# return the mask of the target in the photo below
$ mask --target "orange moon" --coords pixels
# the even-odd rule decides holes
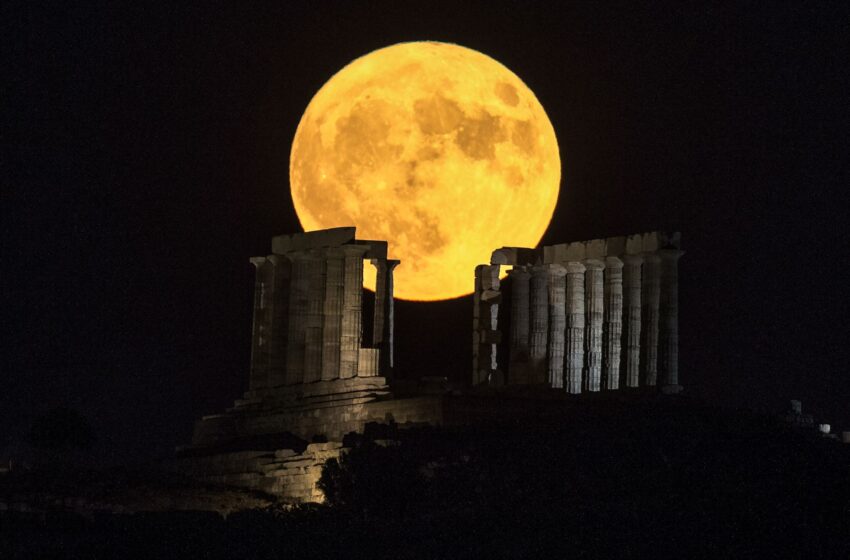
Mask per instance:
[[[474,288],[474,265],[488,263],[492,250],[504,246],[536,247],[551,219],[559,193],[561,165],[555,132],[543,108],[531,90],[509,69],[483,53],[453,44],[432,42],[410,42],[379,49],[351,62],[331,78],[313,97],[300,120],[292,145],[290,160],[290,181],[293,203],[304,230],[355,225],[360,239],[388,240],[390,257],[402,260],[395,270],[395,295],[401,299],[427,301],[447,299],[469,294]],[[367,277],[366,286],[374,290],[374,280]]]

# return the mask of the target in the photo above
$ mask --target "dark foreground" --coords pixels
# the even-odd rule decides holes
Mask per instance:
[[[512,426],[458,430],[377,428],[371,436],[400,443],[376,445],[368,438],[350,438],[354,449],[341,464],[329,464],[322,480],[329,504],[288,509],[274,505],[232,513],[225,518],[214,512],[156,512],[81,516],[59,511],[37,514],[0,512],[0,558],[120,558],[124,557],[283,558],[571,558],[740,557],[850,558],[850,446],[785,426],[780,420],[739,411],[722,411],[679,399],[593,405],[579,414],[565,414],[562,425]]]

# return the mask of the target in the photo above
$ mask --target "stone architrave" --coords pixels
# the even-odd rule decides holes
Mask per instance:
[[[380,375],[389,376],[394,366],[393,334],[394,330],[394,290],[393,271],[400,261],[389,259],[371,259],[371,263],[376,267],[376,286],[373,329],[373,345],[380,350],[379,363]]]
[[[342,333],[342,326],[344,295],[344,285],[345,255],[341,248],[331,248],[326,251],[325,260],[325,277],[322,325],[322,357],[321,378],[324,382],[340,378],[340,344]]]
[[[529,366],[530,384],[545,384],[548,373],[547,358],[549,309],[548,296],[548,267],[544,265],[539,265],[531,268],[530,287],[530,333],[529,356]]]
[[[369,246],[361,245],[345,245],[341,248],[344,252],[344,285],[342,327],[340,342],[340,364],[339,377],[345,379],[351,378],[358,375],[360,349],[362,345],[362,295],[363,273],[363,257]]]
[[[620,368],[623,304],[623,283],[622,279],[623,261],[616,257],[609,256],[605,259],[604,282],[604,301],[603,343],[602,366],[603,388],[607,390],[618,390],[620,383]]]
[[[584,261],[586,269],[585,280],[586,313],[587,315],[585,335],[586,359],[585,366],[584,389],[593,392],[597,392],[601,389],[604,298],[604,261],[593,259],[588,259]]]
[[[511,315],[510,338],[510,359],[511,367],[509,371],[509,383],[514,384],[526,384],[530,383],[528,367],[529,352],[530,314],[529,284],[530,275],[524,266],[514,266],[508,273],[511,280]]]
[[[641,296],[642,300],[641,355],[640,361],[643,383],[647,386],[657,386],[657,368],[659,321],[660,289],[660,257],[655,253],[645,253],[642,271],[642,287]]]
[[[286,355],[287,349],[286,340],[288,328],[288,316],[291,269],[291,262],[281,255],[268,255],[267,260],[271,267],[272,280],[271,307],[270,313],[271,317],[269,333],[270,340],[268,356],[268,365],[266,387],[276,387],[286,383]]]
[[[255,268],[255,277],[254,298],[251,363],[249,382],[249,388],[252,390],[266,386],[268,366],[269,325],[271,314],[268,308],[269,304],[271,288],[269,287],[268,270],[272,267],[266,257],[254,257],[249,260]]]
[[[579,262],[568,262],[565,267],[567,272],[566,281],[567,328],[566,333],[566,364],[565,379],[566,391],[573,394],[581,394],[585,346],[584,342],[585,326],[585,275],[586,267]]]
[[[566,326],[565,307],[566,290],[565,281],[566,270],[560,264],[550,264],[548,272],[549,325],[548,346],[548,383],[552,388],[563,389],[564,385],[564,335]]]
[[[308,264],[308,295],[305,346],[304,384],[320,381],[322,376],[322,361],[323,339],[322,333],[324,309],[325,281],[325,260],[322,258],[324,251],[311,250],[307,258]]]
[[[640,384],[641,313],[641,266],[643,262],[643,257],[636,255],[623,255],[623,282],[623,365],[625,387],[637,388]]]
[[[291,268],[289,317],[287,332],[287,347],[285,385],[301,384],[304,379],[304,370],[308,306],[309,276],[309,261],[302,252],[293,252],[289,256],[292,263]]]
[[[661,376],[662,392],[669,394],[681,392],[682,387],[679,383],[678,374],[678,260],[685,252],[675,249],[663,249],[658,252],[661,259],[660,312],[659,357],[659,369]]]

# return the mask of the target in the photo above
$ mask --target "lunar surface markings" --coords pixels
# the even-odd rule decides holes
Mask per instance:
[[[485,55],[459,46],[439,43],[406,43],[382,49],[354,61],[326,83],[309,104],[293,141],[290,177],[295,208],[305,229],[357,225],[359,237],[389,240],[391,257],[404,261],[396,270],[396,295],[402,298],[432,300],[459,296],[471,291],[471,272],[476,263],[487,262],[491,249],[504,245],[534,246],[542,236],[557,200],[560,172],[557,144],[550,122],[533,94],[513,73]]]

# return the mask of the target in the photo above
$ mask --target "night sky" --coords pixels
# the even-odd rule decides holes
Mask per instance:
[[[847,205],[841,201],[847,184],[847,54],[849,10],[837,4],[792,2],[760,7],[674,3],[652,7],[579,5],[551,11],[547,3],[392,2],[275,2],[273,7],[243,4],[136,8],[5,5],[2,9],[2,199],[0,386],[0,448],[23,433],[34,416],[59,404],[80,410],[93,422],[104,458],[115,461],[156,457],[189,440],[195,418],[224,410],[247,387],[253,280],[249,257],[268,253],[272,235],[301,231],[289,195],[287,159],[298,120],[311,97],[335,71],[362,54],[397,42],[426,39],[453,42],[484,52],[510,68],[534,91],[550,117],[559,140],[563,171],[560,200],[542,245],[655,230],[681,230],[686,254],[680,261],[680,378],[689,393],[722,405],[779,410],[789,398],[802,398],[804,409],[850,431],[847,327]],[[403,376],[454,374],[470,369],[471,298],[444,303],[397,303],[397,367]]]

